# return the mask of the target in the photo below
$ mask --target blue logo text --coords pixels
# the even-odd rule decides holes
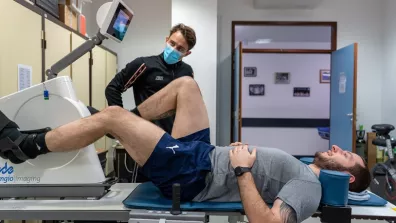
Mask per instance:
[[[8,167],[8,165],[6,162],[5,164],[2,168],[0,165],[0,173],[3,174],[12,174],[14,171],[13,167],[11,166]]]

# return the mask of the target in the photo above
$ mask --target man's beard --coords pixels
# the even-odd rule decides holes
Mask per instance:
[[[346,171],[346,168],[330,159],[326,157],[320,152],[316,152],[315,155],[313,163],[314,164],[320,168],[323,169],[337,171]]]

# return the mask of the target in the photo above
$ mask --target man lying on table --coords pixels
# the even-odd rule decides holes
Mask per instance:
[[[316,153],[314,164],[307,166],[289,154],[278,149],[261,147],[253,147],[239,144],[226,147],[210,145],[209,118],[198,84],[190,77],[182,77],[175,80],[138,106],[136,115],[118,106],[111,106],[94,115],[74,121],[44,133],[27,135],[19,132],[16,124],[0,113],[0,139],[14,141],[25,155],[31,159],[49,152],[63,152],[84,148],[107,134],[111,134],[124,146],[128,153],[142,168],[142,172],[160,189],[164,196],[171,198],[173,183],[181,183],[181,200],[186,201],[209,201],[230,202],[241,201],[250,222],[301,222],[316,212],[321,199],[321,185],[318,178],[321,169],[344,171],[350,173],[350,191],[361,192],[369,186],[370,174],[363,160],[356,154],[345,151],[335,145],[327,152]],[[149,121],[163,118],[174,113],[177,114],[171,135]],[[20,163],[26,161],[7,148],[1,148],[0,155],[14,163]],[[266,204],[272,204],[271,208]]]

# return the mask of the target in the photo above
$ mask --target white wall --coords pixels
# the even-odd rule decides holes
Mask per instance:
[[[218,101],[219,105],[218,118],[222,130],[218,132],[219,144],[228,144],[230,139],[231,81],[231,22],[236,20],[255,21],[338,21],[338,48],[346,46],[355,42],[359,43],[358,66],[357,112],[358,116],[357,124],[363,124],[366,128],[374,124],[382,121],[381,108],[381,86],[382,82],[381,77],[383,70],[382,30],[383,24],[382,20],[383,12],[380,2],[372,0],[351,0],[347,1],[339,0],[324,0],[322,5],[314,10],[257,10],[253,8],[253,0],[218,0],[219,8],[219,18],[218,23],[220,27],[219,39],[218,43],[220,48],[220,57],[219,64],[220,68],[218,85],[219,93]]]
[[[103,45],[118,53],[118,70],[120,70],[126,66],[126,64],[138,57],[143,56],[147,56],[160,54],[163,50],[165,46],[165,39],[168,34],[171,27],[172,11],[172,0],[124,0],[129,7],[134,11],[135,15],[130,26],[123,42],[119,43],[109,40],[104,40]],[[96,21],[96,12],[103,3],[111,1],[109,0],[95,0],[90,4],[86,4],[83,11],[87,18],[87,33],[91,36],[97,32],[98,28]],[[132,89],[129,89],[123,96],[124,108],[131,109],[135,107]]]
[[[383,123],[388,123],[396,126],[396,97],[395,99],[396,91],[396,62],[395,64],[396,56],[396,27],[394,26],[394,22],[396,19],[395,10],[396,12],[396,1],[392,0],[385,0],[385,6],[386,10],[384,23],[386,28],[384,31],[384,37],[385,71],[382,80],[382,105]],[[391,135],[396,136],[396,131],[393,131]]]
[[[192,54],[185,58],[184,61],[192,66],[194,73],[194,77],[201,89],[208,112],[210,122],[211,134],[211,139],[212,143],[216,143],[216,114],[217,72],[217,4],[217,0],[196,0],[192,1],[180,0],[172,0],[172,25],[179,23],[183,23],[190,26],[195,30],[197,38],[197,42],[195,46],[192,50]]]
[[[330,54],[258,54],[244,53],[242,59],[242,67],[257,67],[257,77],[242,77],[242,118],[304,118],[325,119],[329,119],[330,101],[330,84],[321,84],[319,80],[319,70],[330,68]],[[328,149],[328,141],[320,138],[315,128],[258,128],[242,127],[242,141],[257,145],[263,145],[278,148],[294,155],[312,155],[317,151],[324,151]],[[274,84],[274,72],[290,72],[290,84]],[[249,96],[249,84],[265,84],[265,96]],[[310,97],[293,97],[293,87],[309,87],[311,91]]]
[[[326,54],[260,54],[244,53],[242,59],[242,67],[257,67],[257,77],[242,77],[242,118],[304,118],[325,119],[329,119],[330,89],[330,84],[321,84],[319,81],[319,71],[322,69],[330,69],[330,55]],[[249,96],[249,84],[265,84],[265,96]],[[290,84],[275,84],[274,72],[290,72]],[[310,87],[311,93],[310,97],[293,97],[293,87]]]

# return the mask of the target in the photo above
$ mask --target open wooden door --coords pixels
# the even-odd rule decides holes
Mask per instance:
[[[233,58],[234,62],[232,82],[233,84],[233,90],[232,113],[232,124],[231,128],[232,134],[232,142],[240,141],[241,139],[241,128],[242,124],[241,109],[241,91],[242,69],[242,42],[239,42],[236,47],[234,53]]]
[[[331,107],[330,112],[330,146],[337,145],[343,149],[348,150],[352,152],[356,152],[356,101],[357,79],[357,55],[358,45],[355,43],[333,52],[331,60],[331,84],[330,103]]]

